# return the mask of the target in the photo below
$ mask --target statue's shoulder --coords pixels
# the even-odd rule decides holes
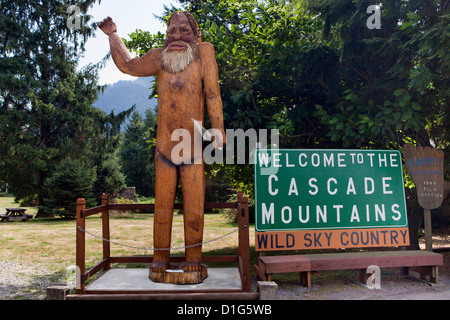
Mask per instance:
[[[160,56],[164,50],[163,48],[153,48],[155,49],[151,49],[149,52],[150,54],[150,52],[155,55],[159,55]]]
[[[198,44],[199,48],[201,54],[206,53],[215,53],[214,48],[212,44],[208,42],[202,42]]]

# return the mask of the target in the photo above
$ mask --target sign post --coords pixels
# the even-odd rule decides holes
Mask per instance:
[[[255,195],[256,217],[256,238],[255,247],[257,251],[365,247],[409,246],[409,238],[403,179],[401,154],[397,151],[385,150],[345,150],[259,149],[255,153]]]

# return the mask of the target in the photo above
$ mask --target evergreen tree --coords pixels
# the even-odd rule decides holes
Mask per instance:
[[[44,187],[48,190],[47,194],[46,205],[41,207],[43,211],[50,214],[55,214],[67,218],[74,218],[76,211],[76,200],[79,198],[85,198],[87,207],[91,207],[95,205],[96,201],[92,192],[95,179],[96,179],[95,168],[90,168],[83,164],[81,160],[75,159],[65,159],[58,164],[53,172],[44,182]]]
[[[104,157],[104,159],[101,163],[97,168],[97,178],[94,184],[93,189],[93,193],[97,198],[104,193],[107,194],[112,194],[117,191],[125,187],[125,177],[122,172],[119,164],[119,160],[116,154],[112,153]]]
[[[135,110],[130,121],[126,128],[119,154],[122,171],[126,178],[126,182],[127,186],[132,186],[136,188],[136,192],[140,195],[148,196],[154,193],[154,154],[153,150],[149,149],[149,141],[156,131],[151,124],[156,122],[153,112],[147,110],[147,118],[145,122],[141,115]],[[146,124],[150,126],[146,128]]]
[[[143,195],[154,196],[155,188],[155,146],[157,127],[157,115],[152,108],[147,108],[145,115],[144,123],[145,129],[145,134],[147,153],[148,156],[147,169],[148,174],[146,182],[147,182],[147,192],[143,193]]]
[[[90,16],[86,13],[93,4],[101,1],[91,0],[81,2],[57,0],[12,0],[0,2],[0,179],[8,183],[11,191],[18,198],[37,197],[41,206],[49,206],[46,200],[53,194],[49,183],[45,183],[47,178],[53,176],[59,163],[67,158],[80,159],[94,177],[96,172],[91,169],[103,162],[103,156],[111,146],[117,143],[114,138],[125,115],[107,115],[102,111],[92,107],[98,94],[97,75],[98,66],[91,65],[80,71],[76,69],[79,56],[84,50],[84,44],[97,26],[90,24]],[[68,29],[68,20],[76,18],[69,9],[70,4],[78,6],[80,13],[78,26]],[[40,210],[37,216],[41,216],[45,213]]]

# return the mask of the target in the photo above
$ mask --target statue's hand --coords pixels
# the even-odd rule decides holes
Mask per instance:
[[[107,35],[117,32],[117,28],[115,23],[113,22],[112,18],[108,16],[107,18],[106,18],[98,25],[101,30]]]

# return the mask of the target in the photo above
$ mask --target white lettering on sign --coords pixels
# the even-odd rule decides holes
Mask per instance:
[[[263,203],[262,206],[262,210],[263,218],[262,223],[264,224],[268,223],[270,224],[274,224],[274,203],[271,203],[268,210],[265,203]]]
[[[407,218],[400,152],[389,150],[358,150],[280,149],[276,150],[260,149],[256,151],[255,180],[255,209],[256,215],[255,224],[257,232],[297,230],[311,230],[357,228],[398,228],[407,226]],[[434,192],[434,185],[424,185],[423,192]],[[271,174],[264,174],[269,169]]]
[[[278,181],[278,179],[276,175],[270,175],[268,179],[268,191],[270,195],[274,196],[278,194],[278,189],[273,190],[272,186],[273,182],[273,180]]]
[[[371,195],[376,191],[375,182],[374,178],[369,177],[365,177],[358,182],[358,189],[355,185],[355,180],[351,177],[343,181],[338,181],[336,178],[332,177],[327,179],[326,183],[327,187],[326,191],[329,195],[344,194],[349,195],[351,194],[356,195],[360,194]],[[299,184],[301,189],[306,188],[307,187],[295,178],[290,179],[287,196],[299,196]],[[278,176],[273,174],[268,177],[268,193],[273,196],[277,195],[279,191],[277,182],[279,181]],[[311,195],[317,195],[320,190],[318,186],[319,179],[313,177],[308,180],[308,193]],[[393,177],[381,177],[382,191],[383,194],[392,194],[393,192],[390,188],[390,182]]]
[[[329,220],[339,223],[343,222],[346,223],[361,222],[363,219],[365,222],[376,221],[386,221],[387,213],[389,218],[399,222],[403,214],[399,211],[400,205],[396,203],[386,209],[386,204],[374,204],[371,208],[370,204],[345,206],[341,204],[331,205],[313,205],[299,206],[295,209],[297,214],[295,215],[300,223],[307,224],[310,220],[311,216],[315,218],[315,223],[325,223]],[[293,208],[286,206],[281,208],[276,206],[275,203],[266,203],[262,202],[262,224],[274,224],[278,221],[288,224],[292,222],[294,214]],[[341,215],[349,217],[348,221],[342,221]]]
[[[387,154],[379,153],[377,158],[374,153],[356,153],[356,152],[347,154],[343,153],[335,153],[333,152],[320,154],[316,153],[306,154],[308,153],[300,153],[296,158],[288,153],[272,152],[274,153],[259,153],[258,158],[258,163],[260,167],[267,167],[271,165],[278,168],[285,167],[298,167],[303,168],[310,165],[315,168],[321,167],[325,168],[329,167],[334,168],[344,168],[350,165],[354,165],[356,164],[363,165],[367,163],[372,167],[377,167],[381,168],[390,167],[399,167],[400,163],[397,154]]]

